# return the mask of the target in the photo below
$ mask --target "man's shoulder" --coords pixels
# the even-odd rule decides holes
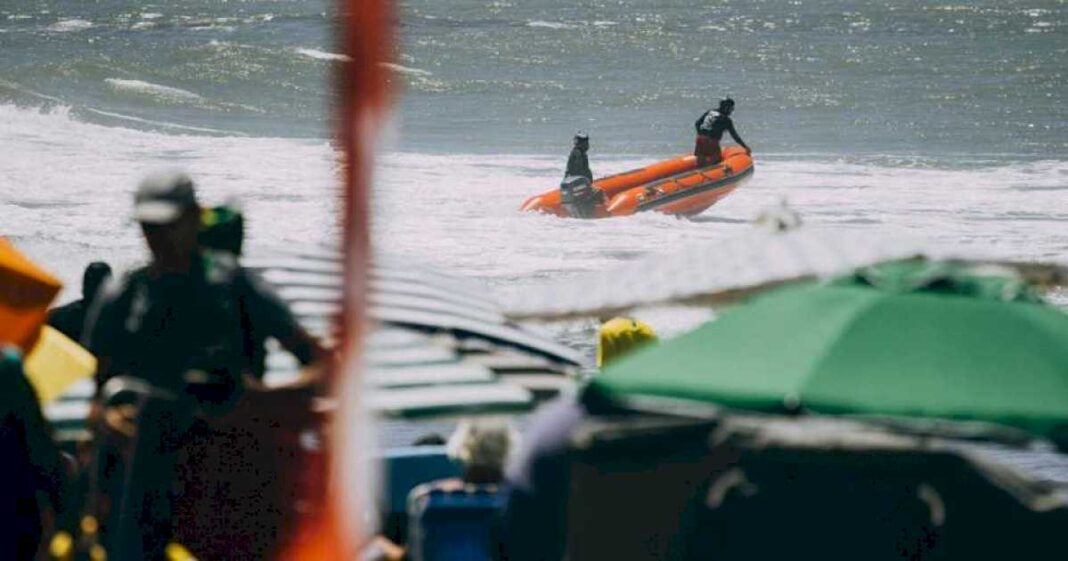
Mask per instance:
[[[120,276],[119,276],[117,281],[113,283],[113,286],[123,286],[147,281],[152,277],[149,265],[143,265],[129,270]]]
[[[84,300],[79,299],[53,308],[48,311],[48,316],[49,320],[60,317],[66,316],[70,314],[80,312],[84,307]]]
[[[137,287],[144,285],[150,282],[151,278],[148,265],[132,269],[117,277],[113,277],[107,281],[100,289],[100,296],[106,302],[115,300],[122,295],[130,292]]]

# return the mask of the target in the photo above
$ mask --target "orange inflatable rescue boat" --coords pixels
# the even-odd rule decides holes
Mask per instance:
[[[524,211],[538,211],[564,217],[578,217],[601,218],[630,215],[639,212],[652,211],[683,216],[693,216],[702,212],[730,193],[753,174],[753,160],[742,147],[730,146],[722,149],[723,159],[720,163],[698,167],[695,155],[686,155],[655,163],[646,167],[609,176],[593,181],[592,188],[602,194],[586,216],[575,216],[568,205],[562,204],[560,188],[529,198],[520,209]]]

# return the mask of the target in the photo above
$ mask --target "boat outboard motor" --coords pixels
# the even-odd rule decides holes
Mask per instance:
[[[593,218],[594,208],[601,198],[599,192],[593,188],[592,182],[585,176],[567,175],[560,185],[562,206],[566,209],[570,216],[578,218]]]

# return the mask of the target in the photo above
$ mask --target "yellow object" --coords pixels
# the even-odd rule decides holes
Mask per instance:
[[[105,549],[101,545],[97,544],[93,544],[89,550],[89,557],[90,561],[107,561],[107,554]]]
[[[600,367],[638,348],[659,340],[653,328],[644,322],[631,318],[617,317],[606,322],[601,326],[597,351],[597,366]]]
[[[32,344],[37,334],[37,330],[44,322],[48,307],[63,285],[60,281],[41,269],[15,249],[13,245],[4,238],[0,237],[0,344],[9,343],[16,345],[25,352]]]
[[[196,561],[196,558],[185,548],[180,544],[171,542],[167,545],[165,551],[166,557],[168,561]]]
[[[36,389],[40,402],[46,403],[59,397],[75,382],[90,377],[95,373],[97,362],[94,356],[61,332],[49,326],[44,326],[36,344],[24,361],[24,370],[27,377]]]
[[[82,518],[80,522],[80,528],[83,535],[90,536],[94,536],[98,533],[99,525],[97,519],[93,516],[87,515]]]
[[[55,534],[49,544],[49,559],[52,561],[69,561],[73,559],[73,538],[69,533],[61,531]]]

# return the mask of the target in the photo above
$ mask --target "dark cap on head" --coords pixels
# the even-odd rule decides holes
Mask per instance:
[[[719,106],[721,109],[728,108],[732,108],[736,105],[733,99],[728,97],[719,102]]]
[[[184,212],[198,208],[193,181],[185,172],[169,170],[151,174],[141,181],[135,194],[134,219],[142,223],[151,224],[167,224],[175,221],[182,216]]]
[[[112,269],[106,262],[98,261],[94,261],[87,266],[83,274],[82,289],[83,299],[90,300],[96,295],[100,288],[112,275]]]

